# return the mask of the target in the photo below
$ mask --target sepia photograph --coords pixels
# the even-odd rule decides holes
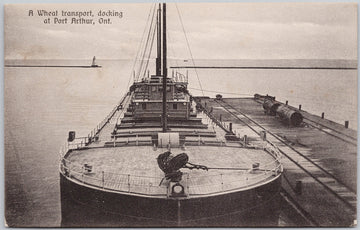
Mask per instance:
[[[4,204],[5,227],[119,227],[357,227],[358,36],[358,3],[266,2],[167,3],[142,3],[4,4]]]

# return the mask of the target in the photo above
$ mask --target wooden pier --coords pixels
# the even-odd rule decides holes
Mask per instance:
[[[200,104],[226,127],[232,126],[233,131],[241,137],[246,136],[252,141],[256,141],[262,133],[266,132],[266,140],[278,146],[283,155],[282,162],[284,166],[284,171],[282,185],[283,189],[282,194],[285,204],[283,208],[284,212],[290,212],[297,213],[289,223],[293,222],[293,226],[351,226],[356,225],[356,207],[357,201],[356,197],[357,153],[357,132],[342,125],[299,109],[304,119],[300,127],[293,127],[286,124],[277,117],[265,114],[262,106],[263,98],[231,98],[218,100],[202,98],[201,100],[195,100]]]

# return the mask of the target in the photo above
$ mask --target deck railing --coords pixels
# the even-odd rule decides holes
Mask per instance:
[[[127,93],[120,99],[119,103],[117,103],[108,115],[85,137],[79,137],[75,138],[72,142],[67,141],[62,145],[59,152],[60,152],[60,158],[61,158],[71,149],[79,149],[87,146],[91,143],[95,141],[99,138],[99,134],[104,127],[113,119],[117,111],[120,111],[116,122],[119,122],[119,119],[121,119],[125,112],[126,107],[129,102],[131,97],[131,93]]]
[[[216,193],[245,188],[264,182],[279,175],[283,169],[281,162],[281,155],[276,146],[269,144],[262,148],[273,156],[274,160],[262,165],[258,168],[254,168],[232,171],[218,171],[214,173],[210,170],[206,175],[196,176],[191,176],[185,172],[183,176],[183,181],[187,189],[188,196]],[[153,196],[166,196],[168,191],[167,185],[158,186],[163,179],[163,176],[151,177],[144,175],[139,175],[123,174],[119,173],[93,169],[88,165],[82,165],[78,163],[62,157],[60,165],[60,173],[69,178],[85,185],[90,185],[105,190],[148,195]]]
[[[97,127],[86,137],[77,138],[72,142],[67,142],[60,148],[60,173],[66,177],[79,183],[99,188],[105,190],[148,195],[155,196],[161,196],[168,195],[168,190],[167,186],[158,186],[163,179],[163,176],[155,177],[140,175],[120,174],[115,172],[101,171],[95,169],[91,169],[91,166],[78,164],[67,159],[66,154],[74,150],[83,150],[88,148],[88,145],[98,138],[100,131],[113,119],[116,112],[120,110],[116,123],[121,122],[121,115],[124,115],[127,105],[130,101],[131,95],[127,93],[121,100]],[[260,166],[260,168],[253,168],[223,173],[209,173],[206,175],[194,177],[184,172],[183,181],[186,186],[188,196],[224,192],[236,189],[246,188],[268,180],[277,176],[283,171],[283,167],[281,163],[281,154],[277,147],[269,141],[265,142],[262,146],[255,146],[248,143],[244,140],[234,141],[226,141],[223,139],[218,139],[210,142],[199,135],[197,139],[183,141],[182,145],[212,145],[228,147],[243,148],[261,149],[267,152],[272,156],[274,160]],[[114,137],[112,144],[104,147],[116,147],[124,145],[149,145],[153,146],[156,139],[149,138],[145,140],[137,135],[135,137],[129,138],[123,143],[118,142]],[[207,123],[215,126],[226,127],[226,125],[216,123],[210,117]],[[212,177],[212,180],[207,180],[201,177]],[[168,147],[172,147],[170,142]],[[202,181],[208,181],[206,184]]]

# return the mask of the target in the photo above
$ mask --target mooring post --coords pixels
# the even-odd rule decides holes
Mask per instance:
[[[104,171],[102,171],[102,187],[104,190]]]
[[[260,131],[260,136],[263,141],[266,141],[266,131]]]
[[[323,120],[324,118],[324,114],[326,113],[322,112],[321,117]]]
[[[302,105],[300,103],[299,108],[300,111],[302,106]]]
[[[187,184],[186,182],[187,186],[187,191],[189,191],[189,174],[187,174]]]
[[[223,191],[223,176],[224,175],[220,174],[221,178],[221,191]]]
[[[345,128],[348,128],[349,124],[349,121],[345,121]]]
[[[128,192],[130,192],[130,174],[128,174]]]
[[[232,132],[232,123],[230,121],[229,126],[229,131]]]
[[[285,104],[288,105],[288,101],[287,99]]]

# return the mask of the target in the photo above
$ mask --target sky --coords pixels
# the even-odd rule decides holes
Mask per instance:
[[[357,5],[353,3],[177,3],[192,55],[194,59],[357,59]],[[133,59],[136,55],[152,4],[138,4],[21,4],[5,6],[5,59],[88,59],[95,56],[99,59]],[[36,11],[41,9],[49,11],[85,11],[92,10],[95,15],[93,19],[97,22],[99,18],[96,14],[100,10],[123,11],[123,18],[111,17],[112,24],[79,25],[69,24],[44,24],[45,17],[38,17]],[[190,55],[175,3],[168,3],[167,7],[168,33],[168,51],[170,58],[190,59]],[[35,16],[29,16],[29,10],[34,10]]]

